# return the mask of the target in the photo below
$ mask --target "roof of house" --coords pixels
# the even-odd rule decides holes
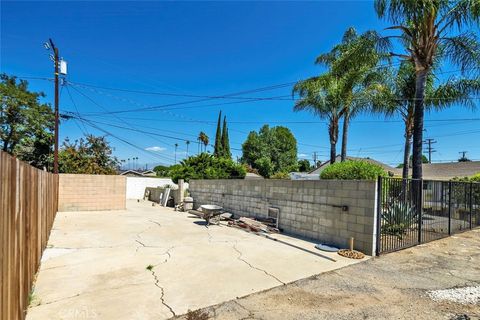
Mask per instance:
[[[120,175],[124,175],[139,176],[143,176],[143,173],[141,172],[139,172],[135,170],[126,170],[124,171],[119,173]]]
[[[244,178],[244,179],[251,180],[259,179],[263,179],[265,178],[260,175],[254,173],[248,172],[247,172],[245,177]]]
[[[449,180],[456,177],[462,178],[463,177],[468,177],[478,173],[480,173],[480,161],[471,161],[467,162],[460,162],[438,163],[431,163],[423,164],[422,167],[423,179],[432,180]],[[400,175],[402,174],[402,169],[395,169],[395,174]]]
[[[360,160],[368,162],[374,164],[378,165],[384,169],[384,170],[394,172],[396,173],[395,168],[392,167],[388,165],[373,159],[369,158],[363,158],[347,156],[346,159],[349,160],[355,160],[359,161]],[[310,172],[308,173],[311,174],[320,174],[324,169],[330,165],[330,161],[327,161],[323,163],[318,167]],[[336,162],[340,162],[342,157],[338,156],[335,158]]]

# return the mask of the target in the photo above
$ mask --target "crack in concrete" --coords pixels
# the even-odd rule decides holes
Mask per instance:
[[[155,272],[152,267],[152,270],[150,270],[153,276],[155,281],[154,285],[157,287],[161,290],[161,294],[160,299],[162,304],[171,312],[174,317],[176,316],[176,314],[172,308],[166,303],[164,298],[165,292],[164,288],[159,284],[159,280]]]
[[[255,319],[255,315],[253,311],[250,310],[238,302],[238,300],[233,300],[234,303],[238,305],[241,309],[247,312],[248,314],[247,316],[239,319],[240,320]]]
[[[135,286],[147,284],[148,283],[134,283],[132,284],[125,284],[120,286],[104,288],[88,291],[78,293],[74,295],[65,297],[50,301],[46,302],[42,302],[39,304],[35,306],[29,307],[31,308],[35,308],[43,305],[47,305],[56,303],[62,301],[71,299],[83,295],[95,293],[100,291],[120,289],[129,286]]]
[[[209,243],[237,243],[237,240],[213,240],[213,235],[210,233],[209,228],[208,226],[205,226],[207,230],[208,240]]]
[[[239,260],[243,262],[252,268],[262,272],[271,277],[280,283],[284,285],[287,284],[278,278],[272,274],[271,274],[265,270],[254,266],[244,259],[242,257],[243,254],[242,253],[236,246],[236,241],[234,245],[233,244],[233,249],[240,255],[236,258]]]
[[[148,220],[148,221],[157,225],[160,227],[162,227],[162,226],[159,222],[152,220]]]
[[[175,248],[175,246],[171,246],[171,247],[167,249],[164,253],[160,254],[161,255],[167,255],[168,257],[162,262],[155,265],[153,266],[155,267],[161,264],[163,264],[167,263],[170,258],[171,258],[171,253],[169,252]]]
[[[134,240],[141,245],[143,247],[159,247],[157,246],[149,246],[137,239],[142,239],[142,237],[141,235],[146,232],[152,228],[152,226],[149,226],[136,234],[136,238],[138,238]],[[148,221],[159,226],[160,227],[162,227],[160,223],[156,221],[149,219]],[[140,247],[138,246],[137,245],[135,252],[139,252],[138,251]]]

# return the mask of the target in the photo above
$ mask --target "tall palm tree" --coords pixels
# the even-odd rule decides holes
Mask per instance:
[[[179,143],[175,143],[174,145],[175,149],[175,154],[174,152],[175,160],[175,164],[177,164],[177,149],[179,145],[177,144]]]
[[[374,110],[385,113],[387,116],[400,115],[404,123],[404,135],[405,139],[402,175],[404,179],[408,178],[410,153],[410,146],[413,133],[414,116],[415,78],[414,65],[408,61],[403,61],[396,72],[390,71],[383,84],[377,87],[374,99],[376,100]],[[425,89],[425,108],[428,110],[440,110],[457,104],[471,108],[475,107],[474,101],[470,99],[471,95],[476,94],[480,92],[480,79],[451,78],[441,84],[436,84],[433,74],[431,72],[427,78]]]
[[[353,26],[345,31],[341,43],[334,46],[330,52],[318,56],[316,60],[316,64],[322,64],[327,66],[331,71],[332,75],[342,79],[343,87],[343,92],[342,96],[344,109],[343,114],[342,144],[341,151],[341,160],[345,161],[347,154],[347,143],[349,126],[351,119],[361,112],[365,110],[370,103],[368,99],[369,95],[364,94],[370,87],[382,79],[380,72],[376,67],[379,62],[387,58],[387,50],[389,47],[389,42],[383,39],[374,31],[368,31],[363,34],[359,35]]]
[[[341,81],[331,74],[327,73],[317,77],[313,77],[306,80],[300,81],[295,84],[293,90],[292,94],[298,94],[300,98],[295,102],[294,111],[301,111],[306,110],[311,112],[323,119],[328,119],[328,128],[330,144],[330,163],[334,164],[336,156],[336,146],[338,139],[339,121],[344,112],[342,96],[342,85]]]
[[[466,27],[477,27],[480,19],[480,0],[460,0],[456,1],[442,0],[374,0],[374,6],[378,16],[389,20],[393,25],[389,29],[400,30],[400,36],[396,36],[401,42],[405,49],[405,53],[390,53],[393,55],[412,62],[415,68],[415,86],[413,136],[413,169],[412,177],[416,179],[422,179],[422,152],[423,128],[426,94],[425,90],[428,76],[432,71],[435,60],[448,59],[450,63],[461,68],[462,73],[480,67],[480,44],[474,31],[461,31]],[[449,35],[453,31],[463,32],[456,35]]]
[[[202,131],[199,133],[198,140],[203,144],[204,148],[204,152],[206,152],[206,149],[209,143],[209,137]]]
[[[186,142],[186,155],[187,159],[189,155],[188,153],[189,151],[189,146],[190,142],[188,139]]]

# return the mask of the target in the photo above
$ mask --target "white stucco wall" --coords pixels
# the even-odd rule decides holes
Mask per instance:
[[[145,189],[147,187],[159,187],[163,186],[167,184],[173,185],[174,184],[171,179],[167,178],[140,177],[139,177],[127,177],[126,190],[126,199],[142,199],[144,195]]]

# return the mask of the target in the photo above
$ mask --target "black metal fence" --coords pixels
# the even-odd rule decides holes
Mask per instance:
[[[377,254],[395,251],[445,237],[449,235],[480,226],[480,183],[453,181],[418,180],[395,178],[385,178],[381,177],[378,181],[378,209],[377,232]]]

